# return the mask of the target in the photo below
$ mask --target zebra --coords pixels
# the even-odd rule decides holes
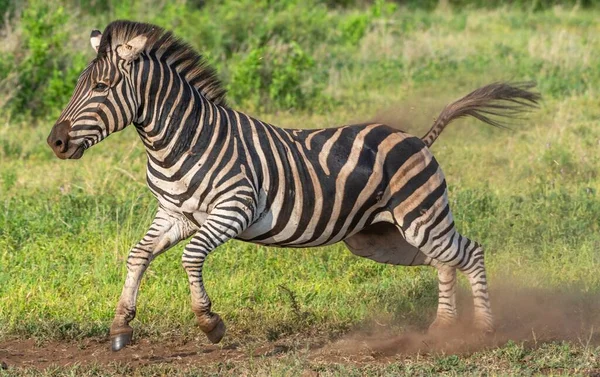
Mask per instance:
[[[158,202],[157,213],[145,236],[130,250],[127,260],[127,275],[110,329],[111,349],[117,352],[132,341],[133,329],[129,324],[136,315],[136,300],[141,279],[152,260],[182,240],[190,238],[182,253],[182,263],[189,280],[191,307],[200,328],[211,342],[218,344],[226,332],[221,316],[211,311],[211,301],[204,287],[202,272],[207,255],[228,240],[235,239],[263,245],[300,248],[329,245],[342,241],[352,253],[382,263],[411,266],[428,265],[438,269],[439,295],[437,314],[429,330],[451,326],[457,319],[455,298],[456,270],[463,272],[470,282],[474,301],[474,328],[484,334],[494,331],[482,246],[457,232],[449,206],[445,177],[429,148],[447,125],[457,118],[470,116],[495,126],[506,126],[497,116],[514,117],[537,106],[541,95],[530,90],[535,83],[494,83],[480,88],[445,107],[425,136],[420,138],[382,124],[369,123],[319,129],[286,129],[273,126],[230,108],[226,101],[226,93],[215,71],[192,47],[159,26],[122,20],[109,23],[104,32],[93,30],[89,39],[97,55],[80,75],[71,98],[49,134],[47,142],[58,158],[79,160],[87,149],[130,124],[134,125],[147,151],[147,185]]]

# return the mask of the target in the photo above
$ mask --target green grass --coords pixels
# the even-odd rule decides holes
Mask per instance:
[[[542,108],[507,132],[470,121],[453,123],[432,148],[447,177],[454,216],[460,232],[485,245],[491,292],[509,280],[525,287],[600,296],[600,135],[599,120],[600,54],[599,11],[556,8],[533,13],[516,9],[433,11],[399,9],[371,24],[362,36],[347,36],[358,42],[347,45],[313,41],[302,46],[314,58],[317,73],[327,71],[322,108],[316,110],[267,112],[247,104],[259,118],[287,127],[322,127],[380,118],[422,135],[444,104],[490,81],[535,79],[544,98]],[[89,150],[81,161],[58,161],[44,142],[54,119],[37,118],[26,122],[5,116],[0,126],[0,339],[14,336],[69,340],[106,335],[125,276],[125,259],[129,248],[144,234],[157,206],[144,184],[145,154],[132,128]],[[293,334],[338,334],[373,319],[384,318],[399,330],[409,325],[423,329],[434,316],[437,293],[436,271],[426,268],[405,268],[382,265],[352,256],[342,245],[318,249],[277,249],[230,241],[210,256],[205,269],[205,280],[215,310],[225,318],[231,338],[274,340]],[[519,352],[519,343],[461,358],[400,359],[399,363],[362,369],[349,365],[318,365],[295,355],[235,367],[249,374],[296,375],[308,369],[327,375],[464,374],[544,373],[545,367],[581,373],[598,367],[598,349],[557,343]],[[184,243],[154,261],[144,279],[138,302],[138,315],[133,324],[137,334],[156,338],[168,331],[188,337],[198,333],[190,307],[187,280],[179,261]],[[46,372],[53,375],[95,374],[94,367]],[[169,365],[140,370],[139,374],[171,374]],[[356,10],[327,10],[342,20],[361,13]],[[227,370],[229,364],[210,367],[209,374]],[[178,28],[189,35],[189,21],[180,22]],[[228,76],[227,61],[219,63]],[[82,38],[82,49],[90,47]]]

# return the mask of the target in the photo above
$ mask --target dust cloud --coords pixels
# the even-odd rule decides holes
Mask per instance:
[[[412,135],[421,137],[427,132],[446,105],[457,99],[467,93],[462,93],[459,95],[444,95],[423,90],[421,90],[412,94],[407,98],[402,101],[387,105],[386,107],[379,110],[368,122],[385,124],[395,129],[406,132]]]
[[[587,295],[574,291],[555,291],[544,289],[521,288],[515,285],[493,286],[490,291],[496,331],[490,335],[482,335],[472,328],[472,297],[466,292],[460,292],[458,303],[459,319],[455,325],[449,328],[428,333],[426,329],[403,331],[391,330],[399,327],[411,329],[416,328],[414,323],[389,323],[385,325],[370,324],[328,345],[321,352],[347,355],[352,354],[364,354],[388,356],[397,355],[432,354],[466,354],[481,350],[502,346],[511,340],[532,347],[552,341],[570,341],[584,346],[600,344],[600,295]]]

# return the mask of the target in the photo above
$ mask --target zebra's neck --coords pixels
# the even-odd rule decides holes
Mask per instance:
[[[185,157],[192,154],[197,158],[206,151],[215,133],[224,133],[230,125],[225,110],[204,98],[196,89],[182,78],[175,68],[153,59],[149,59],[140,65],[136,74],[138,85],[138,100],[139,106],[134,124],[146,148],[149,158],[158,165],[165,167],[174,165]]]

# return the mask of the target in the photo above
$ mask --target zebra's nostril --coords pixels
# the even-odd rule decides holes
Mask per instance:
[[[54,151],[58,155],[64,153],[68,150],[70,138],[69,137],[70,124],[71,124],[69,120],[64,120],[54,125],[47,139],[48,144]]]

